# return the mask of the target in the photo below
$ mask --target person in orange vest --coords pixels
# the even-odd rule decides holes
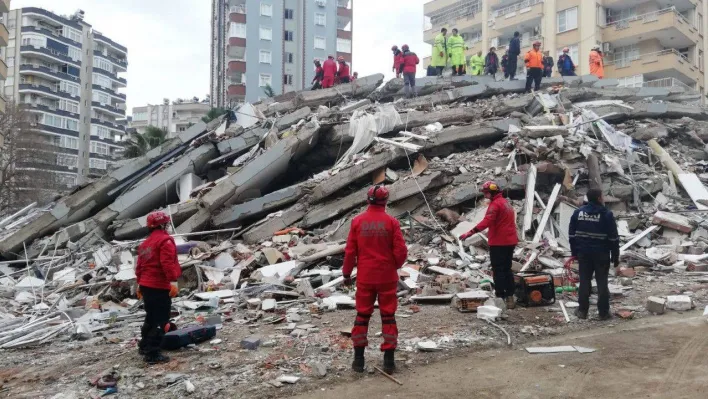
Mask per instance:
[[[535,83],[535,90],[539,92],[541,82],[543,75],[543,70],[544,66],[543,61],[544,55],[540,50],[541,44],[540,40],[533,43],[533,47],[525,56],[524,60],[527,71],[527,75],[525,91],[527,92],[531,92],[531,88],[532,82]]]
[[[596,76],[600,79],[604,78],[604,72],[603,55],[598,46],[595,46],[590,53],[589,59],[590,73]]]

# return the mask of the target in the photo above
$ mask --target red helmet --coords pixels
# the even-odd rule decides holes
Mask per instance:
[[[535,46],[535,45],[539,45],[540,47],[541,43],[540,41],[536,41],[532,44]]]
[[[381,185],[377,185],[372,187],[368,190],[367,196],[367,200],[369,204],[381,205],[385,205],[388,200],[389,196],[389,191],[385,186]]]
[[[483,184],[482,189],[483,192],[498,192],[499,188],[498,184],[493,181],[488,181]]]
[[[393,45],[391,49],[393,51],[398,50],[398,46],[397,45]]]
[[[160,211],[155,212],[151,213],[147,216],[147,228],[154,228],[170,223],[170,216],[165,213]]]
[[[315,63],[319,63],[320,61],[320,59],[319,58],[315,58],[313,62]]]
[[[334,59],[334,56],[330,54],[329,56],[328,54],[328,58],[333,59]]]
[[[402,50],[405,51],[409,50],[409,46],[406,44],[405,43],[402,47]]]
[[[336,59],[340,62],[345,62],[345,60],[343,56],[340,56]]]

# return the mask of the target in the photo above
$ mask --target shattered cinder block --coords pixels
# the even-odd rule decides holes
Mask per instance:
[[[255,350],[259,347],[261,342],[261,338],[257,336],[250,336],[241,340],[240,344],[241,348],[249,350]]]
[[[646,309],[650,312],[656,314],[662,314],[665,312],[666,304],[666,300],[658,297],[650,296],[647,300],[646,305]]]
[[[667,297],[666,303],[666,307],[672,310],[683,311],[692,309],[693,305],[692,300],[689,296],[685,295],[671,295]]]

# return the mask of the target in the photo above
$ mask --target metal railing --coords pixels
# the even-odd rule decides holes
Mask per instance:
[[[695,28],[694,24],[687,19],[672,6],[664,9],[630,17],[606,23],[604,27],[614,26],[618,30],[625,29],[629,27],[629,23],[636,21],[651,22],[658,20],[659,16],[668,13],[673,13],[681,19],[686,23]]]
[[[656,58],[664,55],[673,54],[680,58],[682,60],[686,62],[690,63],[689,59],[675,49],[667,49],[656,52],[641,54],[635,57],[630,57],[619,59],[614,59],[610,61],[605,61],[604,66],[615,65],[619,68],[628,67],[633,61],[646,59],[651,57]]]
[[[666,77],[668,78],[663,78],[650,81],[643,82],[643,87],[679,87],[685,89],[686,93],[690,93],[697,92],[697,90],[691,87],[677,79],[672,77]]]
[[[493,17],[500,17],[520,10],[526,8],[531,7],[535,5],[543,2],[543,0],[526,0],[519,3],[513,4],[503,8],[496,10],[492,13]]]

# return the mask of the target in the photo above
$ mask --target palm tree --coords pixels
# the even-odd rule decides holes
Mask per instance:
[[[149,151],[165,142],[167,138],[168,133],[166,129],[162,129],[154,126],[148,126],[143,134],[135,132],[132,133],[126,144],[123,156],[127,159],[139,157],[144,155]]]
[[[263,90],[266,96],[269,97],[275,97],[276,94],[275,93],[271,85],[270,84],[266,84],[263,88]]]
[[[207,114],[207,115],[202,118],[202,122],[208,123],[222,115],[226,114],[229,110],[222,108],[211,108]]]

